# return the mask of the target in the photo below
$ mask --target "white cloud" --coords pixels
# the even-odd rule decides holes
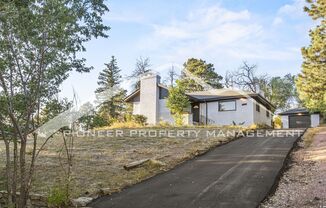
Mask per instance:
[[[215,5],[214,7],[202,8],[190,12],[184,19],[171,21],[164,24],[157,24],[153,25],[153,32],[144,38],[139,45],[140,48],[149,51],[154,51],[155,54],[166,61],[182,62],[187,58],[191,57],[214,58],[222,60],[235,60],[240,61],[243,59],[255,59],[274,60],[295,59],[296,52],[288,50],[284,51],[282,48],[274,46],[266,37],[270,37],[269,28],[265,28],[260,24],[260,20],[255,18],[248,10],[236,11],[232,11]],[[275,24],[280,24],[282,20],[281,18],[274,21]],[[157,54],[159,52],[162,54]]]
[[[304,11],[303,10],[304,6],[307,4],[305,0],[293,0],[293,3],[291,4],[287,4],[283,6],[278,10],[278,14],[281,15],[285,15],[289,16],[293,18],[301,17],[305,15]]]
[[[282,18],[280,17],[275,17],[272,24],[274,25],[272,26],[277,26],[282,24],[284,22]]]
[[[217,6],[199,9],[191,12],[189,14],[184,20],[178,21],[173,21],[166,25],[154,25],[154,36],[165,39],[168,38],[180,39],[197,38],[202,38],[208,35],[211,35],[211,32],[217,31],[218,32],[225,32],[224,29],[233,29],[227,27],[232,25],[238,26],[238,22],[245,21],[250,19],[250,13],[246,10],[238,12],[234,12]]]

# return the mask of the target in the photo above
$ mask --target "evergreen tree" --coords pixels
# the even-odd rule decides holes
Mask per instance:
[[[119,86],[122,77],[120,73],[121,71],[118,66],[116,58],[112,55],[110,63],[105,64],[106,68],[101,72],[100,73],[98,79],[98,84],[99,86],[95,93],[98,93],[103,92],[104,90]],[[120,118],[120,116],[122,116],[125,106],[123,100],[126,95],[126,91],[121,89],[121,92],[114,96],[109,100],[102,104],[99,110],[99,113],[101,116],[109,121],[109,123],[115,120]]]
[[[223,87],[221,83],[220,82],[223,78],[215,72],[214,64],[206,63],[206,61],[199,59],[191,58],[187,60],[187,61],[184,65],[185,69],[192,74],[203,80],[208,84],[214,88],[218,89]],[[188,77],[187,77],[185,73],[182,73],[181,76],[180,82],[179,84],[183,86],[187,92],[199,91],[204,89],[202,86],[195,82],[196,81],[192,79]]]
[[[309,110],[314,111],[320,111],[326,113],[326,47],[326,4],[324,0],[309,0],[308,3],[310,3],[310,7],[305,7],[305,11],[311,16],[313,20],[320,20],[320,25],[310,31],[311,42],[310,46],[302,48],[302,53],[304,61],[302,65],[302,71],[299,75],[296,83],[300,99],[302,100],[304,104]]]

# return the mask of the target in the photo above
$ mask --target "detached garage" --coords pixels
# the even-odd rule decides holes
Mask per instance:
[[[279,115],[281,116],[282,124],[283,128],[287,129],[288,128],[304,128],[315,127],[319,125],[320,123],[320,114],[318,113],[309,113],[308,109],[302,108],[295,108],[297,109],[293,109],[280,113]]]

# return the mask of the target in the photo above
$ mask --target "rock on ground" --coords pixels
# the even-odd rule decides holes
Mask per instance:
[[[291,156],[292,161],[289,167],[280,180],[276,192],[263,203],[260,207],[263,208],[286,208],[290,207],[299,208],[322,208],[326,207],[326,130],[315,135],[312,143],[308,148],[304,148],[303,141],[299,142],[299,149],[293,152]]]

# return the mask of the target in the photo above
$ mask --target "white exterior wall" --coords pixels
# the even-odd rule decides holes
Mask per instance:
[[[141,114],[140,107],[140,102],[133,102],[133,115],[137,115]]]
[[[281,118],[282,124],[282,128],[287,129],[289,128],[289,116],[287,115],[282,115]]]
[[[150,124],[154,125],[158,123],[159,95],[159,89],[157,85],[159,82],[159,76],[150,74],[146,76],[141,78],[140,87],[140,109],[139,114],[143,115],[147,117],[147,123]]]
[[[244,123],[243,126],[248,126],[254,123],[253,116],[253,110],[252,103],[250,100],[246,99],[237,99],[236,102],[236,111],[218,111],[218,101],[214,102],[207,102],[207,110],[208,124],[213,125],[233,125],[233,122],[237,123],[235,124],[240,124]],[[206,104],[204,103],[200,103],[200,121],[201,123],[205,123],[206,111]],[[248,105],[241,105],[243,104],[247,103],[246,104]]]
[[[166,105],[167,99],[159,99],[159,121],[163,121],[168,122],[172,124],[174,124],[174,120],[171,114],[169,109],[168,109]]]
[[[257,124],[264,124],[270,126],[272,126],[272,112],[262,105],[256,102],[251,98],[251,99],[253,103],[253,109],[254,123]],[[256,104],[260,105],[260,111],[259,113],[256,109]],[[269,112],[269,117],[267,117],[266,112],[266,110],[270,111]]]
[[[320,122],[320,115],[318,114],[311,114],[311,127],[315,127],[319,126]]]

